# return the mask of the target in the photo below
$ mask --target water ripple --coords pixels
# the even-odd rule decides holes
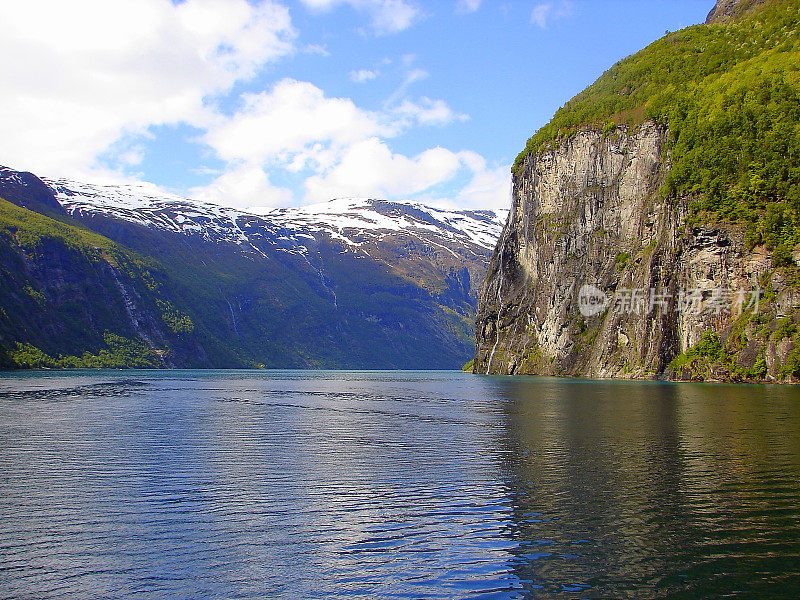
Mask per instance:
[[[0,376],[0,598],[564,598],[797,598],[800,588],[800,394],[787,388],[602,383],[479,377],[449,372],[177,372],[124,374],[109,372]]]

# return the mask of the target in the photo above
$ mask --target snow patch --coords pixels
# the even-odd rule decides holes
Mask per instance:
[[[412,236],[455,255],[448,243],[475,250],[492,251],[501,233],[508,211],[468,210],[460,211],[444,210],[409,201],[399,202],[368,198],[342,198],[306,206],[287,208],[254,208],[243,210],[187,199],[165,192],[150,184],[110,185],[87,184],[64,179],[44,181],[53,190],[57,199],[69,213],[87,216],[96,215],[119,219],[146,227],[199,237],[209,241],[231,243],[264,254],[259,247],[269,244],[281,250],[306,255],[308,240],[327,236],[361,252],[367,253],[361,246],[379,243],[388,236]]]

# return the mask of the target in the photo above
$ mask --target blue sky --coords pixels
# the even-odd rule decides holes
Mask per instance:
[[[240,207],[299,205],[347,195],[413,199],[444,206],[507,207],[510,164],[533,132],[547,122],[554,111],[614,63],[664,34],[703,21],[713,2],[709,0],[536,0],[530,1],[300,0],[296,1],[196,0],[75,0],[68,3],[40,0],[0,6],[0,19],[7,24],[0,45],[3,56],[16,58],[0,66],[5,89],[0,101],[1,164],[51,177],[67,176],[98,181],[147,181],[178,194]]]

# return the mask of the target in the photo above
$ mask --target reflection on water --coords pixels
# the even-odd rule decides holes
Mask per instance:
[[[774,386],[685,385],[481,377],[450,372],[174,372],[21,373],[0,378],[0,598],[721,598],[800,597],[800,389]]]
[[[584,588],[584,597],[678,598],[769,597],[797,598],[800,591],[800,401],[794,388],[709,385],[669,385],[649,383],[598,383],[542,379],[534,385],[519,378],[505,386],[503,403],[509,448],[505,463],[514,500],[515,537],[522,542],[515,568],[516,576],[539,584],[548,592],[541,597],[576,597],[568,591]]]

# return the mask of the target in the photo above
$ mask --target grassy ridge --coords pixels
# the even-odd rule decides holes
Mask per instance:
[[[135,253],[102,235],[88,229],[77,221],[67,222],[49,217],[18,206],[0,198],[0,239],[34,250],[44,241],[55,241],[72,251],[76,252],[92,263],[106,262],[151,292],[158,293],[162,291],[162,284],[153,276],[163,270],[163,266],[151,258]],[[194,327],[190,317],[175,307],[170,301],[156,297],[155,302],[161,318],[168,327],[177,333],[190,333]],[[38,293],[40,303],[45,297]]]
[[[528,141],[526,147],[515,160],[514,169],[518,170],[525,157],[560,138],[567,137],[584,128],[609,128],[622,124],[638,124],[647,119],[666,121],[682,118],[674,110],[702,83],[710,83],[729,72],[736,66],[772,49],[789,53],[796,58],[800,4],[797,0],[776,0],[741,20],[732,23],[694,26],[667,35],[635,54],[616,63],[594,83],[569,101],[557,111],[549,123],[536,132]],[[791,55],[786,62],[791,63]]]

